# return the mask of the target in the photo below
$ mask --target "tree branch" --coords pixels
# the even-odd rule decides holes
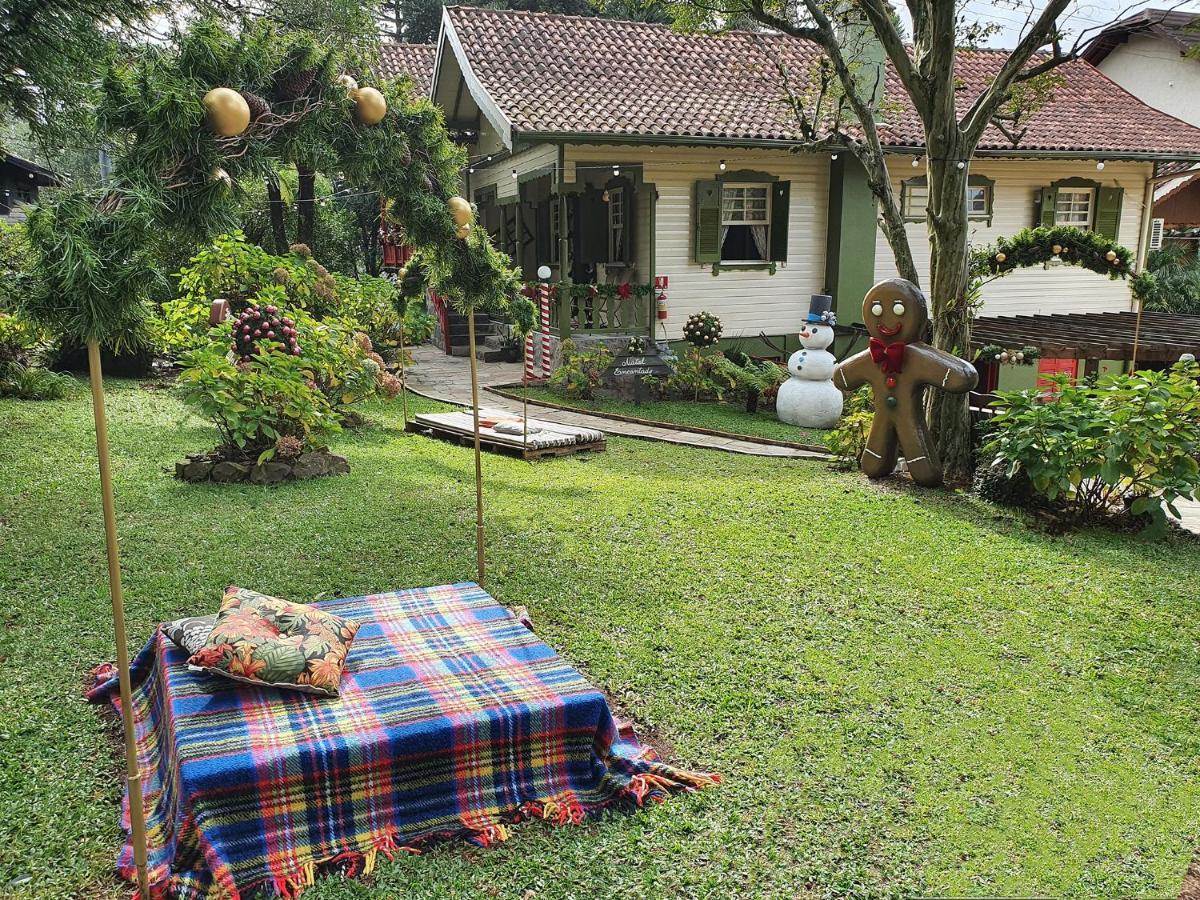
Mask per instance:
[[[910,97],[918,113],[924,122],[929,111],[928,94],[925,82],[909,54],[903,39],[895,25],[892,7],[883,0],[858,0],[857,4],[867,18],[869,24]],[[924,22],[927,18],[922,11],[920,21]],[[918,20],[914,12],[914,29]]]

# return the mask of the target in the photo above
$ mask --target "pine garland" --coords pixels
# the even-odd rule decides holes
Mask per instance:
[[[100,122],[120,135],[114,166],[114,188],[103,192],[70,192],[47,200],[33,217],[39,224],[29,230],[47,295],[28,312],[54,331],[82,340],[97,339],[110,344],[122,338],[140,317],[148,287],[160,274],[155,269],[155,243],[204,242],[236,225],[242,181],[260,179],[290,163],[341,175],[348,182],[375,188],[390,199],[409,243],[420,249],[432,285],[462,311],[478,308],[503,309],[520,287],[507,257],[492,247],[483,228],[472,228],[461,240],[447,206],[466,158],[448,136],[441,113],[426,99],[413,95],[408,78],[374,84],[388,104],[383,121],[371,126],[355,119],[355,101],[337,78],[351,63],[339,48],[318,45],[310,34],[283,30],[261,19],[235,34],[213,19],[203,19],[176,36],[173,46],[143,51],[127,63],[114,66],[104,80]],[[251,125],[234,137],[220,137],[208,128],[202,98],[214,87],[227,87],[258,98],[273,97],[266,113],[256,102]]]
[[[1134,257],[1130,250],[1094,232],[1068,226],[1044,226],[1024,229],[1010,237],[999,239],[995,245],[972,251],[972,269],[976,280],[981,281],[1004,276],[1015,269],[1052,262],[1086,268],[1115,280],[1125,278],[1132,272]]]

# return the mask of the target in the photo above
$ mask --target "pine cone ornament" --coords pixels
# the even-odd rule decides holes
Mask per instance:
[[[293,101],[303,96],[310,88],[318,72],[317,66],[306,69],[294,70],[286,74],[280,75],[273,87],[273,93],[275,98],[280,101]]]
[[[270,114],[271,110],[270,106],[266,100],[259,95],[246,91],[240,91],[241,96],[245,101],[250,111],[251,123],[266,115]]]

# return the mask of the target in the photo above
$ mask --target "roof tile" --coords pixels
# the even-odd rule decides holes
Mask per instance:
[[[742,31],[719,34],[683,34],[662,25],[509,10],[449,6],[448,13],[476,77],[520,133],[575,133],[627,137],[653,135],[719,139],[793,141],[798,139],[781,68],[797,94],[821,53],[816,44],[776,34]],[[1021,124],[1026,129],[1018,148],[995,127],[989,127],[978,147],[983,150],[1095,152],[1099,154],[1144,153],[1200,157],[1200,130],[1142,103],[1089,64],[1078,59],[1059,68],[1063,81],[1043,107]],[[889,69],[880,132],[885,146],[922,147],[922,125],[894,72]],[[998,73],[1007,52],[990,50],[961,50],[955,72],[962,85],[957,97],[960,115]]]

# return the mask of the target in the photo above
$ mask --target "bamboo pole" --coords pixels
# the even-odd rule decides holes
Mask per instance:
[[[124,732],[132,846],[140,895],[144,898],[150,897],[146,842],[146,828],[133,713],[130,671],[114,503],[99,345],[95,339],[87,342],[90,384],[92,396],[107,555],[108,573],[114,625],[122,720]]]
[[[1135,330],[1132,349],[1130,368],[1131,373],[1136,371],[1138,348],[1139,350],[1140,330],[1142,319],[1143,305],[1143,301],[1139,298],[1137,302],[1138,306],[1135,322]]]
[[[399,366],[401,389],[403,416],[405,427],[407,428],[409,417],[407,403],[407,393],[405,377],[405,328],[402,321],[400,329]]]
[[[476,350],[475,319],[474,309],[467,309],[469,357],[472,402],[476,500],[476,536],[477,582],[482,586],[485,580],[485,536],[482,485],[479,397]]]

